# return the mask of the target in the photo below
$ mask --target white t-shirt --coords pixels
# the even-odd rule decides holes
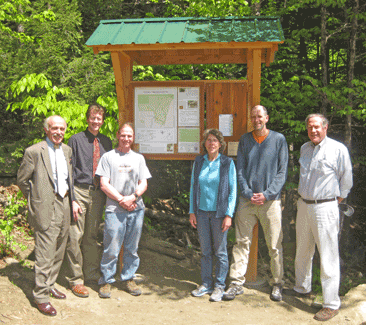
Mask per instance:
[[[110,183],[121,195],[126,196],[133,194],[136,190],[139,181],[150,178],[152,177],[147,167],[143,156],[131,150],[129,153],[123,153],[116,149],[114,149],[102,155],[95,174],[102,177],[106,177],[110,179]],[[118,203],[118,202],[107,197],[106,208],[106,212],[126,212],[127,210],[123,209]],[[140,209],[144,208],[144,204],[142,198],[140,198],[136,201],[137,205],[136,209]]]

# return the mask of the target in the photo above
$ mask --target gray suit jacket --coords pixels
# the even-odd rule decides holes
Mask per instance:
[[[52,169],[48,149],[47,141],[43,141],[26,149],[23,159],[18,171],[17,182],[23,194],[28,200],[28,205],[29,211],[28,220],[29,224],[37,230],[45,230],[49,228],[54,211],[54,204],[56,197],[54,186],[54,181],[52,173]],[[62,147],[67,163],[69,176],[68,180],[69,186],[70,204],[71,214],[72,216],[72,201],[74,198],[72,184],[72,170],[71,163],[72,149],[63,143]]]

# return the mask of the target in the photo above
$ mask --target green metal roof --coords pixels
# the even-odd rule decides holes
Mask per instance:
[[[280,42],[284,41],[283,31],[278,17],[270,17],[260,16],[250,17],[205,18],[186,17],[174,18],[156,18],[134,19],[108,20],[102,20],[97,28],[85,44],[89,46],[108,45],[143,44],[147,44],[188,43],[213,42],[254,42],[258,41],[267,42]]]

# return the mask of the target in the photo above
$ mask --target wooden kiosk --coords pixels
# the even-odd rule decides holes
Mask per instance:
[[[274,60],[279,43],[285,42],[279,17],[257,17],[199,18],[159,18],[108,20],[101,21],[98,27],[86,43],[97,54],[102,51],[110,51],[114,70],[120,123],[134,120],[137,146],[133,149],[142,152],[147,159],[165,159],[169,160],[180,159],[193,160],[199,153],[200,138],[205,128],[216,128],[222,130],[228,145],[228,155],[235,157],[237,145],[241,135],[251,130],[249,115],[250,108],[260,103],[261,64],[269,66]],[[133,65],[222,64],[246,64],[247,70],[246,80],[157,81],[147,82],[133,81]],[[173,107],[167,108],[172,110],[175,120],[173,128],[164,130],[165,115],[160,128],[160,134],[157,130],[146,130],[145,119],[137,115],[142,112],[154,121],[156,109],[146,113],[149,97],[156,89],[158,94],[167,89],[177,96],[171,99]],[[248,268],[246,276],[248,282],[255,282],[257,273],[258,227],[255,227]],[[179,103],[180,97],[187,89],[194,94],[195,102],[187,100]],[[155,135],[159,137],[161,132],[163,138],[154,142]],[[164,141],[169,138],[169,142]]]

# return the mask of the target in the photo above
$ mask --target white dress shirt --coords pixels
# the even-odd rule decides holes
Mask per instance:
[[[300,176],[298,192],[303,199],[312,200],[317,200],[334,198],[339,197],[346,198],[353,184],[352,170],[352,166],[348,149],[341,143],[326,136],[316,147],[310,140],[301,147],[300,156]]]
[[[56,149],[54,143],[50,141],[48,137],[46,137],[46,141],[48,145],[48,149],[51,165],[54,180],[55,192],[60,194],[63,198],[68,189],[69,189],[67,180],[68,178],[68,171],[67,166],[66,159],[63,152],[61,143]],[[56,157],[60,157],[56,160]]]

